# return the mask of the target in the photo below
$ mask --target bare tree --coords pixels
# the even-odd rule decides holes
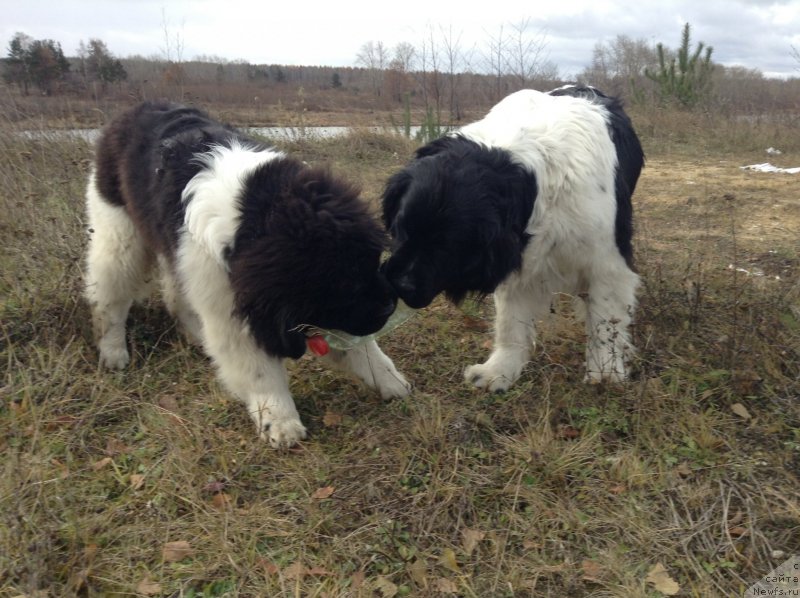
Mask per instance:
[[[541,75],[545,62],[546,55],[545,51],[547,45],[545,32],[541,30],[533,34],[529,32],[532,18],[527,18],[511,25],[511,33],[506,47],[505,60],[508,74],[514,78],[516,87],[520,89],[530,85],[534,78]]]
[[[409,73],[414,69],[416,61],[416,51],[413,45],[407,42],[399,42],[394,49],[394,57],[392,61],[395,67],[400,69],[404,72]]]
[[[415,49],[409,42],[402,42],[397,44],[394,50],[394,56],[388,65],[388,67],[384,73],[383,82],[385,93],[391,100],[399,102],[408,102],[408,96],[414,88],[414,82],[411,75],[414,66],[415,58]]]
[[[794,68],[799,71],[800,71],[800,50],[793,46],[791,46],[792,50],[791,55],[795,60],[798,64],[798,66]]]
[[[464,73],[469,70],[474,48],[466,51],[461,46],[462,33],[454,34],[452,26],[440,27],[442,40],[443,66],[447,75],[445,82],[447,89],[448,108],[451,121],[457,121],[461,119],[460,97],[460,84]]]
[[[492,100],[497,101],[504,96],[507,91],[504,80],[506,72],[506,55],[508,42],[505,31],[505,26],[501,24],[496,36],[489,34],[486,43],[487,47],[482,56],[483,66],[483,70],[493,78]]]
[[[420,67],[418,74],[420,78],[419,82],[423,97],[424,104],[427,112],[436,118],[436,122],[441,122],[441,112],[442,78],[440,70],[441,52],[432,24],[428,23],[426,33],[423,37],[419,51]]]
[[[163,57],[169,64],[174,62],[179,64],[183,61],[184,41],[182,33],[177,31],[173,34],[170,30],[170,24],[167,18],[165,9],[162,6],[162,27],[164,38],[164,46],[160,49]]]
[[[591,66],[583,71],[579,77],[583,81],[597,86],[615,94],[620,94],[633,86],[640,85],[644,78],[645,69],[654,69],[658,63],[656,52],[646,39],[633,39],[625,35],[618,35],[612,42],[604,43],[598,42],[594,48]]]
[[[362,45],[356,56],[356,64],[364,67],[369,73],[369,75],[374,95],[379,96],[381,92],[383,71],[386,67],[388,62],[388,51],[385,45],[380,41],[369,41]]]
[[[183,62],[184,42],[183,33],[177,30],[174,34],[170,31],[170,24],[167,18],[165,9],[162,6],[162,28],[164,36],[164,47],[160,49],[167,64],[162,76],[165,83],[170,84],[175,84],[179,91],[179,97],[182,101],[184,94],[185,75],[182,64]]]

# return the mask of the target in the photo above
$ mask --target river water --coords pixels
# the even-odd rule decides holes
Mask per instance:
[[[343,126],[314,126],[312,127],[259,127],[241,128],[245,133],[278,141],[313,139],[322,139],[335,137],[343,135],[352,130],[367,130],[375,133],[392,134],[402,134],[401,130],[391,127],[360,127],[356,128]],[[92,142],[96,140],[100,133],[101,129],[93,128],[75,129],[28,131],[24,131],[19,134],[27,139],[46,140],[52,140],[56,141],[77,138]],[[421,127],[411,127],[411,135],[415,136]]]

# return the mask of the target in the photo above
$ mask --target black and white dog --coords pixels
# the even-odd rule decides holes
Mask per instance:
[[[419,149],[410,164],[389,179],[383,197],[384,223],[394,239],[394,252],[383,268],[404,302],[415,308],[425,307],[441,292],[457,303],[469,293],[493,294],[496,306],[495,344],[487,362],[466,368],[465,379],[478,387],[496,391],[506,390],[520,375],[536,339],[534,321],[548,311],[554,293],[563,292],[585,297],[587,342],[586,354],[587,381],[622,380],[626,377],[626,359],[632,351],[629,332],[639,279],[632,266],[632,195],[645,160],[641,145],[620,102],[590,87],[567,86],[547,93],[524,89],[505,98],[482,119]]]
[[[121,369],[129,363],[124,324],[132,301],[145,295],[153,267],[159,266],[164,301],[192,338],[200,342],[215,362],[224,385],[245,404],[262,437],[277,447],[289,446],[306,436],[290,393],[283,358],[300,358],[306,349],[304,326],[341,330],[360,336],[378,331],[396,306],[396,294],[378,269],[386,243],[384,231],[354,187],[332,176],[326,169],[311,167],[213,120],[196,109],[168,104],[144,103],[118,117],[104,131],[96,147],[96,161],[87,189],[87,208],[91,236],[87,259],[86,288],[102,365]],[[325,359],[333,366],[352,373],[386,397],[406,396],[410,387],[373,340],[350,351],[332,351]]]

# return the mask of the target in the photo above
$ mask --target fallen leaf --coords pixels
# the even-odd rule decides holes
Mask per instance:
[[[287,567],[283,570],[283,575],[286,579],[291,580],[296,580],[301,579],[306,573],[306,569],[300,561],[296,561]]]
[[[469,557],[477,546],[485,537],[485,532],[473,529],[466,528],[462,530],[462,545],[465,555]]]
[[[154,596],[162,593],[162,589],[160,584],[151,580],[148,575],[136,585],[136,593],[148,596]]]
[[[84,569],[77,570],[71,575],[68,581],[68,586],[75,594],[79,594],[81,590],[85,588],[89,573],[89,568],[82,568]]]
[[[221,492],[213,495],[211,502],[214,507],[218,510],[229,510],[232,506],[232,501],[230,496],[225,493]]]
[[[750,395],[756,393],[762,381],[762,379],[758,373],[753,370],[747,370],[735,373],[732,380],[734,389],[741,395]]]
[[[106,444],[105,451],[106,455],[110,457],[116,456],[120,454],[128,453],[130,449],[127,445],[120,440],[115,438],[109,438]]]
[[[445,548],[442,552],[440,559],[440,563],[446,568],[454,572],[458,573],[460,570],[456,559],[455,552],[450,548]]]
[[[260,559],[258,563],[264,570],[269,576],[274,575],[278,573],[280,569],[276,564],[270,561],[264,559]]]
[[[164,546],[162,552],[162,557],[165,562],[177,562],[194,555],[196,553],[189,543],[189,542],[181,540],[182,541],[177,541],[167,542]]]
[[[164,410],[177,415],[179,408],[178,403],[176,399],[173,395],[162,395],[158,400],[158,405]]]
[[[330,576],[334,574],[322,567],[316,566],[306,569],[305,573],[309,575],[316,576]]]
[[[623,484],[617,484],[608,489],[611,494],[618,495],[623,494],[627,489],[625,485]]]
[[[463,322],[466,329],[471,331],[478,332],[485,332],[489,330],[489,325],[487,321],[473,316],[467,315],[463,315]]]
[[[456,584],[452,580],[444,578],[438,578],[435,582],[435,586],[436,590],[444,594],[454,594],[458,592],[458,588]]]
[[[355,590],[361,588],[363,585],[366,577],[365,570],[360,570],[355,572],[351,576],[351,588]]]
[[[542,544],[533,540],[526,540],[528,539],[524,540],[522,545],[525,550],[536,550],[542,547]]]
[[[581,564],[582,576],[583,579],[589,581],[598,581],[602,575],[602,566],[596,562],[588,559],[584,559]]]
[[[105,457],[97,461],[92,464],[92,468],[94,471],[98,471],[102,469],[108,465],[112,462],[112,457]]]
[[[736,404],[731,405],[731,409],[736,415],[745,420],[751,419],[751,416],[746,408],[743,404],[739,403],[734,403]]]
[[[734,537],[741,537],[747,533],[747,529],[742,526],[734,526],[728,529],[730,535]]]
[[[558,434],[561,438],[571,440],[580,437],[581,431],[569,425],[561,425],[558,431]]]
[[[139,490],[144,484],[145,476],[141,474],[131,474],[129,479],[130,483],[131,490]]]
[[[340,414],[329,411],[326,412],[323,418],[323,424],[327,427],[335,427],[341,424],[344,417]]]
[[[98,545],[93,543],[88,545],[84,548],[83,555],[85,560],[89,566],[91,566],[95,558],[98,551]]]
[[[412,580],[419,586],[425,587],[427,580],[427,568],[424,561],[421,559],[417,559],[406,567]]]
[[[51,464],[58,468],[59,472],[59,478],[64,479],[68,478],[70,473],[67,465],[61,462],[57,459],[51,459]]]
[[[380,592],[383,598],[393,598],[397,595],[398,591],[398,587],[388,579],[382,576],[378,576],[374,583],[374,589]]]
[[[332,486],[327,486],[317,489],[311,496],[312,499],[326,499],[330,497],[335,492],[335,488]]]
[[[649,583],[658,591],[665,595],[670,596],[676,595],[680,590],[680,585],[670,577],[665,567],[660,562],[651,568],[647,575],[646,580]]]

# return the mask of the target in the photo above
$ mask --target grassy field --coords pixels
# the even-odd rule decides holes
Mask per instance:
[[[504,395],[476,392],[462,382],[462,369],[488,356],[492,301],[456,308],[439,301],[383,339],[382,346],[416,387],[409,399],[387,402],[307,357],[291,364],[291,389],[311,436],[295,450],[276,452],[257,439],[247,413],[217,383],[207,358],[181,338],[157,298],[133,309],[129,329],[133,364],[120,373],[98,370],[87,307],[81,298],[81,269],[87,239],[81,202],[92,150],[85,142],[24,140],[9,126],[0,130],[0,295],[0,451],[0,597],[123,596],[247,597],[540,596],[736,596],[800,549],[800,184],[796,176],[743,172],[738,166],[767,160],[764,149],[774,144],[785,152],[771,159],[781,166],[800,166],[798,123],[733,125],[656,113],[634,115],[649,159],[635,199],[638,267],[644,281],[634,333],[639,352],[632,382],[620,388],[582,385],[583,336],[564,302],[541,328],[541,342],[518,384]],[[326,161],[363,185],[365,197],[376,201],[384,180],[408,158],[416,145],[401,138],[358,133],[343,139],[283,144],[310,162]]]

